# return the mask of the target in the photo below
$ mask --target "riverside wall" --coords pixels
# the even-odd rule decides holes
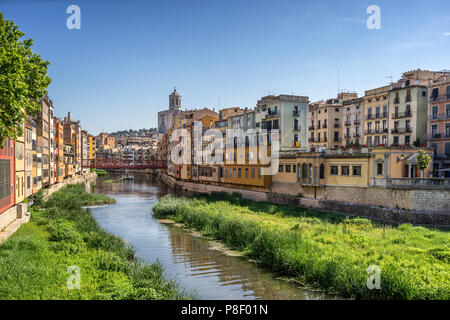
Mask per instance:
[[[262,201],[280,204],[288,204],[324,212],[335,212],[368,218],[374,220],[393,224],[410,223],[416,225],[421,225],[443,227],[450,227],[450,210],[449,206],[450,196],[450,190],[419,190],[415,189],[409,190],[396,189],[377,187],[373,188],[341,187],[328,187],[315,190],[311,188],[305,188],[283,185],[278,188],[272,188],[271,192],[267,192],[191,182],[178,180],[164,173],[159,173],[160,179],[172,188],[199,193],[224,192],[229,194],[238,193],[244,198],[254,201]],[[289,194],[282,193],[283,190],[291,190]]]
[[[27,209],[29,204],[22,202],[8,209],[4,212],[0,214],[0,243],[1,243],[17,231],[23,223],[27,223],[30,218],[30,214]],[[86,192],[90,190],[90,184],[94,179],[95,181],[97,174],[95,172],[84,175],[75,176],[53,185],[46,189],[43,189],[44,195],[44,199],[46,199],[53,193],[59,190],[63,187],[69,184],[74,184],[85,183]]]

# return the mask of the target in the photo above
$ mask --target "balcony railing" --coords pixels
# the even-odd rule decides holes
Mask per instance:
[[[293,131],[301,131],[300,126],[295,127],[294,125]]]
[[[446,112],[448,113],[434,114],[432,114],[428,116],[428,119],[431,120],[437,120],[446,119],[450,119],[450,112]]]
[[[382,112],[384,113],[380,113],[374,114],[376,115],[372,118],[375,119],[387,118],[387,112]]]
[[[405,112],[401,112],[393,113],[392,116],[393,119],[399,119],[403,118],[412,117],[412,115],[411,111],[407,111]]]
[[[339,123],[335,123],[334,126],[334,128],[340,128],[340,124]]]
[[[428,135],[427,139],[430,140],[448,139],[450,138],[450,132],[448,132],[445,134],[438,133],[434,134]]]
[[[405,101],[406,102],[411,102],[412,99],[411,96],[406,96]]]
[[[376,118],[371,115],[373,114],[367,114],[366,119],[367,120],[375,119]]]
[[[351,121],[346,121],[345,124],[345,126],[350,126],[351,125]]]
[[[450,100],[450,94],[443,94],[445,95],[431,96],[430,95],[429,101],[436,102],[441,101]]]
[[[410,128],[395,128],[391,130],[392,135],[393,134],[397,134],[410,133],[412,132],[412,129]]]
[[[396,104],[400,103],[400,99],[401,98],[397,97],[394,99],[394,103]]]
[[[309,138],[308,141],[311,142],[315,142],[315,139],[313,138]]]
[[[313,125],[311,125],[311,127],[310,125],[308,129],[311,130],[315,130],[315,126]]]
[[[353,125],[358,125],[362,122],[358,119],[356,121],[355,119],[353,123],[355,124]]]
[[[293,112],[293,116],[296,117],[300,115],[300,113],[301,112],[297,111],[294,110]]]
[[[360,137],[360,133],[355,133],[354,132],[353,137]]]
[[[326,129],[327,128],[327,124],[324,124],[323,127],[323,129]]]
[[[351,138],[351,134],[345,134],[344,137],[346,139],[350,139]]]

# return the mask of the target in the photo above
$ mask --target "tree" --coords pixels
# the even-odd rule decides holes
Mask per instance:
[[[39,100],[47,94],[47,89],[51,81],[47,74],[47,70],[49,62],[44,60],[37,54],[31,51],[31,46],[34,44],[32,39],[20,41],[24,34],[18,28],[13,21],[5,20],[2,13],[0,13],[0,146],[3,146],[6,138],[15,139],[23,134],[23,125],[25,118],[25,113],[34,116],[40,109]]]
[[[417,162],[418,168],[422,171],[422,175],[423,177],[423,172],[429,165],[431,161],[431,157],[422,150],[420,150],[418,151]]]

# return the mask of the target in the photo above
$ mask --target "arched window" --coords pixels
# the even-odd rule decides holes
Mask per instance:
[[[320,166],[319,178],[322,179],[324,179],[325,169],[324,171],[324,166],[322,163]]]

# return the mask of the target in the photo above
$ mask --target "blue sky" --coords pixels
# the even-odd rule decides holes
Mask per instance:
[[[157,111],[165,109],[168,104],[168,95],[175,85],[182,96],[183,108],[209,107],[214,108],[231,106],[253,107],[259,98],[269,93],[308,95],[312,101],[335,96],[338,90],[337,76],[340,72],[340,88],[363,95],[365,90],[390,83],[389,75],[398,80],[402,72],[418,68],[434,70],[450,69],[450,0],[409,1],[349,0],[282,1],[251,0],[147,0],[91,0],[87,1],[43,0],[0,0],[0,10],[6,18],[14,20],[26,36],[35,40],[34,51],[51,62],[49,73],[53,81],[49,89],[58,116],[63,116],[70,110],[86,129],[93,134],[121,129],[157,127]],[[69,30],[66,26],[66,7],[76,3],[81,9],[81,30]],[[381,9],[381,30],[369,30],[366,26],[367,6],[377,4]]]

